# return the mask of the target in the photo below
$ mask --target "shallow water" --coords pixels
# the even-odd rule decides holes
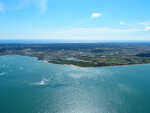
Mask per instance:
[[[115,67],[88,68],[83,68],[75,67],[64,65],[48,64],[31,57],[21,56],[0,56],[0,113],[149,113],[150,111],[150,65],[121,66]]]

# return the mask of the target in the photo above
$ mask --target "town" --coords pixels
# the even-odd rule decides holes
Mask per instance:
[[[53,44],[0,44],[0,55],[22,55],[26,56],[37,57],[38,60],[43,60],[49,63],[60,64],[64,64],[73,65],[81,67],[98,67],[109,66],[126,65],[141,64],[145,64],[150,63],[150,44],[148,43],[55,43]]]

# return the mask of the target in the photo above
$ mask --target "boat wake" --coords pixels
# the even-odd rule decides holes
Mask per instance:
[[[19,67],[20,70],[24,69],[22,68],[24,67]]]
[[[41,81],[34,83],[32,83],[32,85],[45,86],[50,86],[55,87],[67,85],[67,82],[59,80],[60,79],[54,78],[51,76],[52,77],[48,78],[43,77]]]
[[[44,78],[40,81],[32,84],[35,85],[47,85],[49,83],[49,79]]]
[[[6,74],[5,72],[1,73],[0,72],[0,76],[2,76]]]

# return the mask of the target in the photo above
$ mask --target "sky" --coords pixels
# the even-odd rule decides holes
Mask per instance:
[[[150,0],[0,0],[0,39],[39,39],[62,40],[148,40],[150,41]]]

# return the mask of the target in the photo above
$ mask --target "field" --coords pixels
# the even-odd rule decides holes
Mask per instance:
[[[37,57],[38,60],[42,60],[47,61],[50,63],[61,64],[69,64],[84,67],[98,67],[107,66],[124,65],[139,64],[143,64],[150,63],[150,43],[57,43],[53,44],[0,44],[0,55],[23,55],[28,56]]]

